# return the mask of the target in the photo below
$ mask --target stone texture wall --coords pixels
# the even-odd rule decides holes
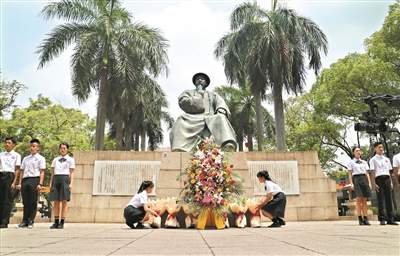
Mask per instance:
[[[166,152],[136,152],[98,151],[75,151],[74,156],[76,164],[73,191],[69,205],[68,222],[124,223],[123,210],[132,196],[92,196],[93,186],[94,160],[146,161],[161,161],[161,168],[159,178],[155,183],[157,187],[157,197],[177,197],[184,185],[176,179],[182,167],[190,161],[190,153]],[[245,196],[251,198],[253,190],[248,172],[247,161],[298,161],[300,195],[293,195],[287,196],[287,203],[285,221],[331,220],[339,220],[338,213],[335,182],[325,177],[320,168],[316,152],[237,152],[230,154],[231,162],[234,166],[234,171],[240,173],[245,179],[244,187],[246,191]]]

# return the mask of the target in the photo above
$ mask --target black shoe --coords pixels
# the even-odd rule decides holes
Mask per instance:
[[[385,221],[383,220],[381,220],[380,223],[380,225],[386,225]]]
[[[57,227],[57,229],[63,229],[64,227],[64,223],[59,223]]]
[[[143,225],[143,223],[139,222],[138,223],[136,226],[136,229],[148,229],[149,227]]]
[[[0,230],[2,228],[8,228],[8,225],[6,224],[1,224],[0,226]]]
[[[361,219],[359,219],[359,225],[361,226],[365,225],[364,221]]]
[[[27,228],[28,226],[28,224],[24,222],[22,222],[15,227],[17,228]]]
[[[56,223],[55,223],[49,228],[52,229],[57,229],[58,228],[58,224]]]
[[[29,221],[28,225],[28,229],[33,229],[34,227],[34,222],[33,221]]]
[[[364,221],[363,221],[365,226],[366,224],[367,226],[371,225],[369,222],[367,217],[364,217]]]
[[[278,224],[282,226],[286,225],[286,222],[282,219],[278,217],[277,220],[277,222],[280,223]]]
[[[398,223],[396,223],[396,222],[392,220],[388,220],[387,223],[387,225],[398,225]]]
[[[274,222],[269,226],[268,227],[268,228],[272,228],[281,227],[281,226],[278,222]]]
[[[150,227],[153,228],[159,228],[159,225],[156,223],[154,222],[150,224]]]

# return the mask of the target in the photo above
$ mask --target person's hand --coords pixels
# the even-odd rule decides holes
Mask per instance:
[[[256,204],[255,207],[256,210],[259,210],[261,208],[261,204]]]
[[[39,184],[37,187],[37,191],[40,191],[42,188],[43,187]]]
[[[370,190],[372,190],[372,187],[370,183],[369,186]]]
[[[12,183],[10,187],[11,192],[15,187],[15,183]]]
[[[158,217],[159,216],[156,211],[153,211],[153,215],[156,217]]]
[[[355,190],[354,185],[355,184],[351,184],[351,190],[355,191],[353,190]]]
[[[21,191],[21,185],[17,185],[16,188]]]
[[[71,193],[72,189],[72,184],[70,184],[69,186],[69,190]]]
[[[393,190],[394,186],[393,188],[393,183],[391,183],[391,190]]]
[[[379,192],[379,187],[376,183],[375,186],[376,192]]]

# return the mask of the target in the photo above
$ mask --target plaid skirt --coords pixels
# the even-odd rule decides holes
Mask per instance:
[[[61,201],[65,200],[70,201],[70,192],[69,188],[70,182],[70,176],[68,175],[55,175],[52,182],[52,186],[50,190],[50,201]]]
[[[368,181],[366,175],[362,174],[358,175],[353,175],[353,181],[355,192],[356,197],[366,198],[371,197],[371,192]]]

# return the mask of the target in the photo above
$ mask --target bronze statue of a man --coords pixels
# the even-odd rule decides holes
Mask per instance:
[[[235,132],[229,120],[230,114],[229,110],[225,102],[221,96],[214,92],[206,91],[206,87],[210,84],[210,79],[205,73],[198,73],[193,76],[192,80],[197,89],[185,90],[178,98],[180,107],[185,113],[180,116],[174,124],[170,133],[170,141],[172,151],[176,151],[187,152],[191,151],[200,137],[209,137],[213,135],[216,143],[223,147],[227,147],[236,150]]]

